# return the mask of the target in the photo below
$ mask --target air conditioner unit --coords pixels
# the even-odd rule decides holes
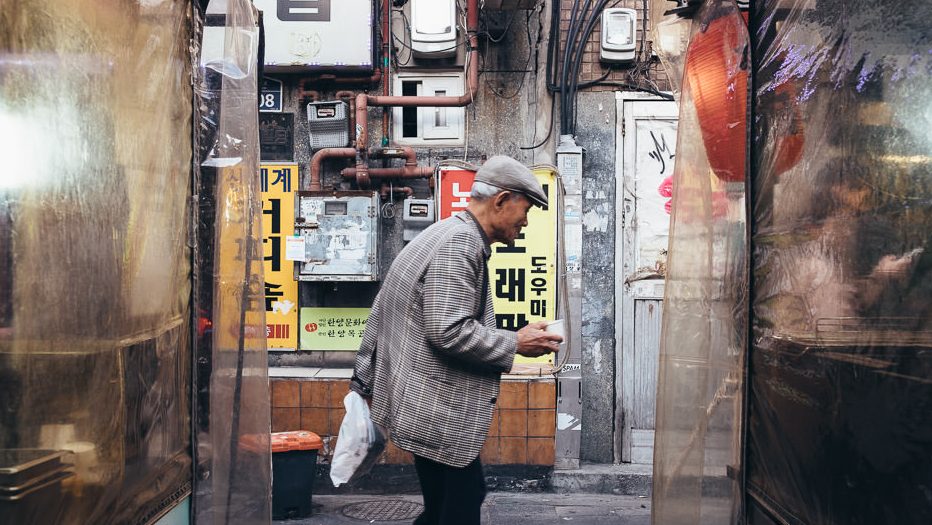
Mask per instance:
[[[455,0],[411,0],[411,46],[414,56],[418,58],[442,58],[455,56],[457,44],[456,8]]]

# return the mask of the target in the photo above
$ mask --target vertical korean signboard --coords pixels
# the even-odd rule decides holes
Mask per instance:
[[[298,327],[298,284],[294,279],[293,262],[285,259],[285,238],[294,234],[294,191],[298,181],[298,165],[290,163],[262,164],[260,168],[262,199],[263,254],[265,278],[266,331],[269,350],[293,350],[297,349]]]
[[[516,331],[531,322],[555,319],[557,315],[556,306],[557,219],[555,206],[551,205],[544,209],[533,206],[528,215],[528,224],[517,239],[513,247],[497,244],[493,245],[493,254],[489,262],[490,284],[498,327]],[[437,187],[439,218],[444,219],[465,209],[468,204],[470,191],[475,174],[472,170],[440,168]],[[552,166],[532,169],[548,196],[548,202],[552,204],[557,199],[555,170]],[[517,355],[516,363],[552,363],[552,355],[533,359]]]

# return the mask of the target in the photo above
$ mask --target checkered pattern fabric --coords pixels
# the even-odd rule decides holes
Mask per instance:
[[[431,226],[404,248],[394,261],[375,300],[357,356],[351,388],[365,396],[372,396],[372,419],[387,429],[393,442],[402,449],[446,465],[464,467],[477,457],[486,438],[499,389],[501,374],[511,369],[517,346],[517,334],[496,328],[486,261],[491,252],[475,218],[466,211]]]

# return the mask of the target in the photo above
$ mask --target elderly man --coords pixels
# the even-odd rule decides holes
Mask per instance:
[[[370,400],[373,421],[387,429],[394,444],[413,454],[426,508],[414,525],[479,524],[480,510],[487,489],[478,455],[486,439],[503,372],[511,370],[515,354],[537,357],[557,350],[562,337],[543,331],[546,322],[532,323],[517,332],[496,329],[487,265],[494,241],[512,245],[527,221],[527,213],[532,205],[545,206],[548,198],[529,168],[504,155],[490,158],[476,174],[469,205],[466,211],[431,226],[404,248],[393,263],[372,308],[356,363],[351,388]]]

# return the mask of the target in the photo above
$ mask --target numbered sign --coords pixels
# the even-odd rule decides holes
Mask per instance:
[[[263,77],[261,87],[258,108],[260,112],[282,112],[282,97],[283,89],[281,81],[266,77]]]

